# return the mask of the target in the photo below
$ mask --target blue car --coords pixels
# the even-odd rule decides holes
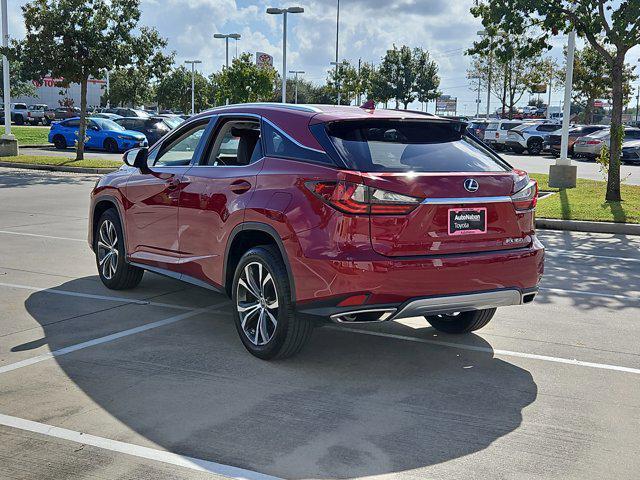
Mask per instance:
[[[148,146],[147,140],[144,134],[135,131],[127,130],[110,119],[87,117],[87,123],[85,147],[95,149],[102,149],[114,153],[124,151],[137,147]],[[74,117],[61,122],[54,122],[51,126],[48,138],[49,142],[53,143],[56,148],[61,149],[73,146],[76,144],[80,121],[79,117]]]

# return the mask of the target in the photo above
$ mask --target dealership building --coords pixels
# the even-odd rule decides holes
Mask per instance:
[[[12,98],[12,102],[16,102],[31,104],[46,104],[51,108],[56,108],[61,106],[65,99],[71,99],[73,102],[73,106],[80,107],[81,99],[80,84],[71,84],[67,87],[60,86],[63,82],[63,78],[56,78],[46,77],[40,82],[34,81],[33,83],[36,88],[36,92],[35,96],[21,96]],[[90,78],[89,80],[87,94],[87,106],[100,106],[101,97],[106,91],[106,80]]]

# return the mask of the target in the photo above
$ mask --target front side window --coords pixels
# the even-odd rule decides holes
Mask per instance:
[[[252,120],[228,120],[223,122],[218,129],[213,143],[210,148],[209,152],[205,159],[204,165],[211,166],[243,166],[248,165],[262,158],[262,152],[260,138],[260,126],[259,122]]]
[[[347,121],[330,123],[327,127],[327,132],[334,146],[349,168],[370,172],[499,172],[511,170],[507,164],[476,141],[465,134],[460,124],[426,121],[370,120],[368,121]]]
[[[183,132],[173,139],[169,139],[168,142],[162,145],[158,153],[153,160],[153,166],[185,166],[189,165],[200,142],[203,134],[207,126],[207,121]]]

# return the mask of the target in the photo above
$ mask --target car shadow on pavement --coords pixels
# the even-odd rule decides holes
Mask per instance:
[[[536,297],[536,303],[551,303],[554,297],[562,297],[570,300],[575,308],[584,311],[590,311],[595,308],[638,309],[638,300],[631,297],[640,291],[640,241],[631,236],[608,234],[584,234],[579,232],[544,230],[541,238],[546,250],[545,271],[541,285],[541,295]],[[561,289],[553,292],[552,296],[546,294],[544,289]],[[578,295],[574,292],[585,292]]]
[[[267,362],[252,357],[243,349],[227,307],[222,313],[207,313],[147,332],[51,359],[90,398],[91,408],[73,404],[66,387],[59,387],[53,410],[47,413],[48,423],[81,424],[82,431],[98,435],[123,437],[122,426],[117,422],[105,433],[105,414],[91,413],[94,404],[131,430],[168,451],[287,478],[344,478],[404,472],[456,459],[485,449],[497,440],[519,429],[524,408],[536,401],[538,387],[529,371],[493,356],[491,345],[478,335],[456,336],[436,335],[426,322],[416,328],[393,322],[375,326],[376,336],[333,328],[318,328],[303,352],[291,359]],[[51,351],[69,346],[51,317],[52,302],[76,302],[85,300],[40,292],[33,293],[25,302],[26,310],[41,324]],[[433,340],[441,339],[482,348],[479,352],[379,336],[386,333]],[[69,281],[55,288],[76,292],[87,278]],[[223,299],[216,295],[210,303]]]
[[[13,169],[10,171],[3,171],[0,175],[0,188],[19,188],[37,185],[77,185],[85,183],[91,186],[99,176],[94,175],[54,172],[44,172],[36,170],[21,170]]]

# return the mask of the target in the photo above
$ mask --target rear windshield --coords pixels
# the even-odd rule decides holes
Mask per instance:
[[[370,120],[357,122],[351,121],[330,123],[327,127],[327,132],[334,146],[349,168],[370,172],[497,172],[510,170],[508,165],[472,138],[463,133],[464,124],[454,123],[441,123],[425,121]]]

